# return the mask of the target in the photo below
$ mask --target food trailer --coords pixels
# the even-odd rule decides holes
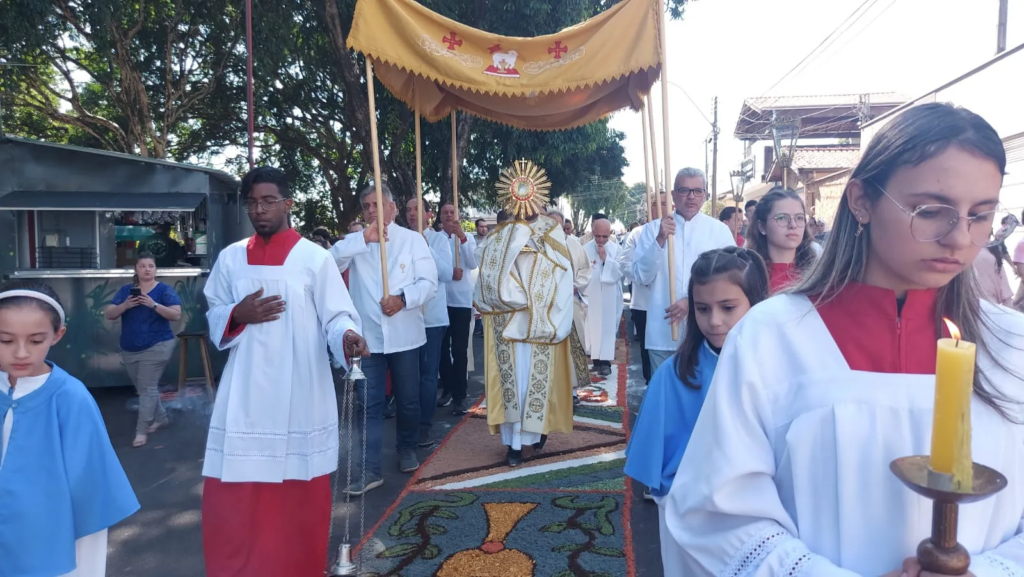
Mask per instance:
[[[66,309],[68,333],[51,352],[51,359],[91,387],[127,386],[131,384],[122,366],[119,343],[121,321],[107,321],[103,313],[120,286],[132,282],[133,268],[140,251],[153,252],[158,262],[158,280],[174,287],[182,301],[182,318],[171,327],[176,332],[206,330],[204,284],[217,253],[229,244],[253,233],[239,200],[239,182],[229,174],[207,168],[80,147],[60,145],[0,135],[0,275],[4,279],[36,279],[53,287]],[[189,376],[203,375],[199,355],[190,351]],[[164,382],[176,382],[179,364],[172,359],[164,375]],[[212,349],[215,375],[227,358]]]

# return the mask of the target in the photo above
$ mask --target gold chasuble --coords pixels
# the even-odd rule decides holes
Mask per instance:
[[[572,393],[573,367],[569,337],[573,320],[573,271],[564,233],[556,221],[541,215],[529,223],[522,217],[534,214],[541,196],[520,185],[520,195],[510,195],[509,208],[517,218],[498,227],[492,232],[482,256],[478,281],[474,291],[474,306],[485,317],[485,376],[488,422],[493,435],[501,424],[519,422],[524,432],[543,434],[572,431]],[[516,355],[525,351],[530,353],[528,381],[522,384],[517,381],[517,361],[521,368],[528,359],[517,359]],[[523,176],[518,184],[533,187],[537,183]],[[535,168],[521,160],[516,168]],[[515,347],[516,343],[529,344],[529,348]]]

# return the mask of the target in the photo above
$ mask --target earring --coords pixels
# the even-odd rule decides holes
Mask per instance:
[[[859,222],[857,230],[855,234],[856,237],[860,237],[864,230],[864,224]]]

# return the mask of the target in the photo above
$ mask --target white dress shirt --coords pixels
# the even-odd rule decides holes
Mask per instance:
[[[476,254],[476,241],[474,235],[466,235],[466,242],[461,242],[457,236],[449,236],[445,233],[441,232],[446,238],[454,262],[454,252],[456,244],[460,245],[459,268],[463,270],[462,280],[449,282],[446,286],[447,296],[447,306],[454,308],[473,308],[473,294],[474,284],[469,271],[477,269],[478,265]]]
[[[624,244],[622,253],[620,259],[620,267],[623,275],[631,284],[631,294],[630,309],[645,311],[647,310],[650,297],[650,287],[637,281],[633,273],[633,256],[638,238],[642,232],[643,227],[639,226],[630,231]]]
[[[439,288],[436,292],[435,296],[423,306],[424,324],[426,328],[445,327],[449,326],[449,320],[447,308],[447,285],[452,282],[453,274],[453,257],[447,242],[447,235],[428,228],[424,233],[427,244],[436,266]]]
[[[425,239],[419,233],[403,228],[392,222],[387,227],[387,253],[389,292],[393,296],[404,294],[406,303],[403,309],[391,317],[384,315],[380,302],[383,297],[380,250],[380,243],[366,243],[363,234],[351,234],[333,246],[331,252],[341,271],[349,270],[350,294],[362,321],[363,334],[371,353],[391,354],[418,348],[426,342],[423,305],[433,298],[438,288],[437,269]]]
[[[656,239],[660,230],[661,218],[644,225],[634,248],[633,276],[636,281],[651,287],[645,345],[648,350],[675,351],[682,336],[682,326],[678,332],[680,339],[672,339],[671,325],[664,318],[664,311],[670,307],[668,272],[668,243],[663,247],[659,246]],[[697,213],[688,223],[676,211],[673,215],[675,220],[674,251],[675,301],[686,297],[692,265],[703,252],[729,246],[735,246],[735,240],[727,225],[702,213]]]

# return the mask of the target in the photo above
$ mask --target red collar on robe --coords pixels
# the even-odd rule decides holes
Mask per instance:
[[[832,300],[817,309],[832,337],[852,370],[886,373],[934,374],[936,366],[936,342],[938,333],[935,315],[938,289],[908,291],[907,298],[899,312],[894,291],[852,282]]]
[[[269,241],[257,234],[251,237],[247,245],[247,263],[251,265],[274,266],[282,266],[293,248],[302,238],[300,234],[291,227],[272,235]]]
[[[768,263],[769,273],[769,285],[770,294],[774,294],[794,284],[798,277],[795,263]]]

